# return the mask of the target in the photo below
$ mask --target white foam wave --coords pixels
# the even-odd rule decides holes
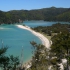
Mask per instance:
[[[11,28],[6,28],[0,27],[1,30],[6,29],[13,29]]]
[[[0,27],[0,29],[4,29],[5,28]]]

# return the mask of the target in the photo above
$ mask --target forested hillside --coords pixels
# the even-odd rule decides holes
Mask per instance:
[[[57,18],[58,21],[65,21],[63,20],[68,21],[70,20],[70,9],[67,10],[67,11],[63,13],[58,15]]]
[[[41,26],[33,28],[33,30],[36,30],[34,31],[39,32],[45,35],[46,37],[47,35],[51,36],[51,39],[49,41],[51,40],[52,41],[52,45],[51,43],[50,41],[51,46],[49,47],[52,49],[48,49],[43,45],[39,44],[39,45],[33,41],[29,43],[31,43],[34,49],[35,48],[36,48],[36,52],[35,50],[34,55],[32,61],[32,66],[27,70],[70,70],[69,68],[70,64],[70,24],[65,24],[56,23],[56,24],[51,25],[53,26],[44,26],[46,27],[42,26]],[[64,61],[67,60],[67,62]],[[61,64],[62,67],[60,67]]]
[[[1,11],[0,12],[0,24],[5,23],[12,23],[23,22],[25,20],[39,20],[52,21],[70,21],[70,9],[68,8],[60,8],[53,7],[49,8],[46,8],[34,10],[12,10],[7,12]]]

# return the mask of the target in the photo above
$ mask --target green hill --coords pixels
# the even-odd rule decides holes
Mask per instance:
[[[70,21],[70,9],[67,10],[67,11],[57,16],[57,20],[62,21],[66,20],[64,21]]]
[[[70,10],[67,8],[60,8],[52,7],[50,8],[37,9],[33,10],[12,10],[7,12],[1,11],[0,12],[0,24],[3,23],[16,23],[17,21],[17,23],[21,22],[25,20],[39,20],[52,21],[69,21],[70,19],[69,14],[70,16]]]

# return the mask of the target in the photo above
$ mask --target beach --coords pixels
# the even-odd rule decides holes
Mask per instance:
[[[31,32],[36,36],[41,39],[43,45],[48,49],[50,48],[50,42],[49,41],[45,36],[38,32],[36,32],[29,27],[27,26],[20,25],[16,25],[17,27],[23,29],[27,30]]]

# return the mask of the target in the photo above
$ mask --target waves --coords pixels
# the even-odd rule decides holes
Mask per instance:
[[[2,27],[0,27],[0,29],[5,29]]]
[[[8,28],[0,27],[0,30],[8,30],[13,28]]]

